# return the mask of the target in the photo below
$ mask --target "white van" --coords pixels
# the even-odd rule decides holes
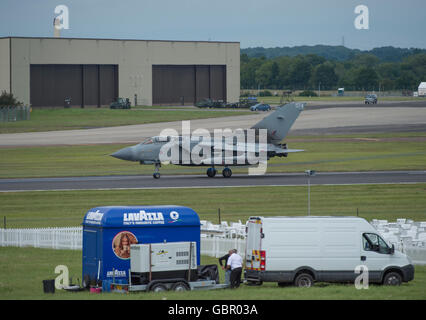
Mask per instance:
[[[357,217],[326,217],[311,216],[307,217],[251,217],[247,223],[247,233],[245,257],[245,269],[244,274],[248,284],[262,284],[262,282],[276,282],[280,285],[291,283],[297,286],[311,287],[314,282],[354,282],[359,273],[354,272],[357,266],[362,265],[368,268],[370,283],[380,283],[390,285],[396,285],[410,281],[414,278],[414,267],[409,257],[390,246],[384,241],[376,229],[364,219]]]

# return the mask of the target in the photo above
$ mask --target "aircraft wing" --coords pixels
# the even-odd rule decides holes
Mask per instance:
[[[281,149],[277,151],[274,152],[279,153],[291,153],[302,152],[306,150],[298,149]]]
[[[244,143],[230,144],[221,142],[217,142],[210,140],[205,141],[201,141],[196,144],[201,147],[214,148],[215,151],[231,151],[252,153],[262,151],[274,151],[277,153],[292,153],[301,152],[305,151],[301,149],[288,149],[278,148],[275,146],[270,144],[266,145],[266,150],[259,150],[260,144],[254,143]],[[189,147],[189,143],[183,143],[183,141],[178,142],[181,147],[191,153],[191,150],[187,148]]]
[[[222,142],[216,143],[213,141],[203,141],[199,143],[199,146],[204,147],[213,147],[214,149],[215,150],[220,151],[218,150],[226,151],[247,152],[256,152],[259,146],[259,144],[251,143],[238,143],[234,145],[235,144],[220,143]],[[265,150],[260,150],[263,151],[267,151]]]

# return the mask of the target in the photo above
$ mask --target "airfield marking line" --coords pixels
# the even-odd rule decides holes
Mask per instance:
[[[222,186],[197,186],[175,187],[149,187],[127,188],[108,188],[86,189],[48,189],[26,190],[0,190],[0,193],[27,192],[48,192],[52,191],[56,192],[63,191],[101,191],[124,190],[145,190],[168,189],[198,189],[221,188],[233,188],[256,187],[306,187],[306,184],[299,184],[279,185],[276,184],[272,185],[244,185]],[[372,183],[353,183],[331,184],[315,184],[311,182],[311,186],[340,186],[363,185],[400,185],[425,184],[425,182],[394,182]]]
[[[379,141],[379,139],[373,138],[354,138],[355,140],[368,141]]]

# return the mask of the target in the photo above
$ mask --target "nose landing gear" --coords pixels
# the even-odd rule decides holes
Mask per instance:
[[[155,166],[155,170],[153,174],[153,178],[155,179],[159,179],[160,177],[159,168],[161,167],[161,163],[156,163]]]

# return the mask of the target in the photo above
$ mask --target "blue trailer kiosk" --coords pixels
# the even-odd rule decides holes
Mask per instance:
[[[113,280],[126,282],[129,276],[130,262],[130,244],[144,244],[166,242],[174,242],[191,241],[196,242],[197,256],[197,265],[200,265],[200,220],[197,213],[190,208],[181,206],[107,206],[90,209],[85,215],[83,223],[83,238],[82,269],[84,285],[94,284],[98,281]]]

